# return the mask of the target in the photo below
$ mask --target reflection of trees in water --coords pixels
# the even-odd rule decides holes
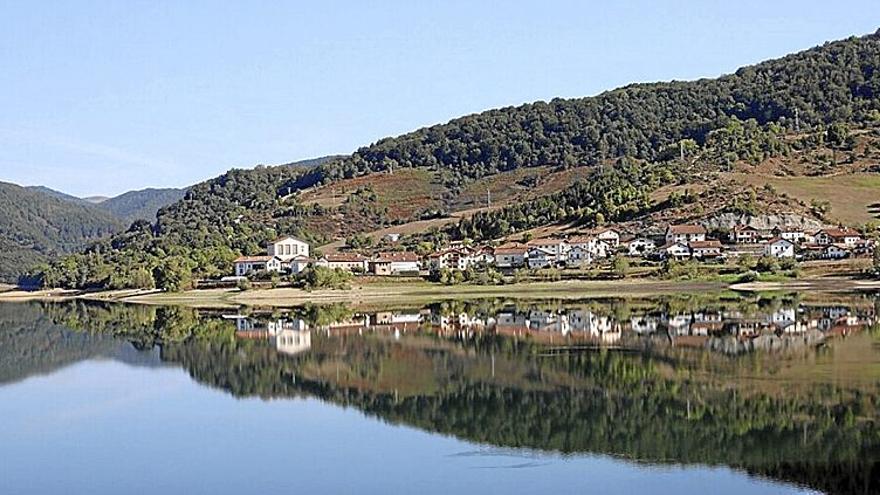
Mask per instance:
[[[163,361],[180,364],[199,382],[225,390],[236,396],[284,397],[313,396],[339,405],[352,406],[381,419],[492,445],[574,453],[591,452],[619,455],[638,461],[722,464],[836,493],[871,493],[880,490],[877,460],[880,455],[880,435],[876,423],[880,402],[876,387],[851,387],[820,384],[809,387],[757,387],[737,382],[735,370],[760,364],[760,356],[734,359],[689,349],[662,348],[640,353],[586,352],[548,356],[538,343],[488,334],[453,341],[422,333],[398,339],[378,334],[332,336],[318,332],[313,338],[310,352],[294,357],[281,355],[262,342],[233,339],[233,326],[217,318],[200,319],[196,312],[172,308],[151,308],[78,304],[46,308],[55,320],[77,328],[133,338],[145,345],[149,342],[161,343]],[[317,309],[310,308],[312,321],[329,319]],[[633,310],[616,308],[621,315]]]

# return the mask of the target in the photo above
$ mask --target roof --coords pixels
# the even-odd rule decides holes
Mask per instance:
[[[539,252],[543,254],[548,255],[555,256],[555,253],[546,249],[540,247],[534,246],[533,246],[528,249],[529,253],[534,252]]]
[[[416,262],[420,260],[419,256],[414,253],[410,252],[382,252],[376,257],[376,261],[383,262]]]
[[[611,232],[615,234],[620,235],[619,231],[613,228],[609,227],[598,227],[596,228],[588,230],[589,234],[598,235],[608,232]]]
[[[673,248],[671,247],[680,246],[685,248],[689,247],[687,245],[681,242],[671,242],[665,244],[658,249],[663,250],[667,250]]]
[[[596,238],[592,236],[581,236],[577,236],[569,238],[568,243],[571,244],[586,244],[591,242]]]
[[[820,231],[826,234],[831,237],[850,237],[854,236],[858,237],[862,236],[858,232],[851,228],[847,227],[843,227],[841,228],[830,228],[824,229]]]
[[[524,254],[527,250],[527,248],[523,246],[510,246],[506,247],[499,247],[495,249],[494,254],[497,255],[522,254]]]
[[[722,247],[720,241],[716,240],[708,240],[704,241],[692,241],[687,245],[692,249],[720,248]]]
[[[529,246],[555,245],[557,245],[566,242],[565,240],[561,239],[544,238],[542,239],[538,239],[527,242]]]
[[[696,224],[683,224],[679,225],[669,225],[667,231],[673,234],[706,234],[706,229],[702,225]]]
[[[292,240],[300,243],[307,244],[306,242],[291,236],[284,236],[276,239],[270,242],[272,243],[269,244],[275,244],[284,241],[288,240]]]
[[[362,262],[367,259],[362,255],[355,253],[339,253],[335,254],[328,254],[323,257],[329,262]]]
[[[757,232],[760,230],[756,228],[749,225],[739,224],[734,227],[734,232],[754,231]]]
[[[795,244],[787,239],[778,236],[773,238],[768,241],[769,244],[774,244],[778,242],[783,242],[794,245]]]
[[[237,258],[232,262],[237,263],[246,263],[263,262],[267,262],[273,258],[273,256],[263,255],[258,256],[241,256]]]

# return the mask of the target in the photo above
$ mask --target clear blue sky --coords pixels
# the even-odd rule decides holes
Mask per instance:
[[[684,2],[487,1],[313,2],[88,1],[36,2],[11,0],[0,3],[0,179],[28,185],[41,184],[78,195],[111,194],[151,186],[184,186],[215,176],[230,168],[279,163],[328,154],[348,153],[375,140],[485,109],[556,97],[584,97],[631,82],[713,77],[745,65],[814,46],[825,41],[873,32],[880,26],[880,8],[876,0],[825,2],[788,1]]]

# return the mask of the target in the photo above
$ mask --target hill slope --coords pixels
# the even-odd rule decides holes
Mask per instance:
[[[352,234],[476,205],[483,185],[516,183],[533,196],[508,195],[498,213],[483,213],[475,222],[462,222],[452,234],[493,237],[551,222],[595,223],[597,219],[628,221],[636,216],[681,204],[679,197],[656,200],[653,193],[663,186],[697,186],[717,179],[716,173],[735,170],[740,164],[784,160],[792,151],[803,147],[844,149],[847,145],[847,127],[867,128],[880,120],[880,35],[843,40],[749,67],[718,79],[633,85],[588,98],[550,101],[487,111],[377,142],[346,158],[332,160],[310,169],[291,167],[259,167],[253,170],[236,170],[192,187],[183,200],[160,211],[155,226],[140,225],[66,262],[88,276],[72,280],[59,268],[43,272],[45,284],[84,286],[132,286],[130,271],[151,267],[156,284],[177,289],[191,276],[211,276],[228,272],[235,254],[259,252],[264,241],[280,233],[296,234],[317,243]],[[421,208],[393,209],[393,193],[385,196],[368,182],[326,197],[319,190],[379,172],[401,176],[405,168],[415,168],[420,190],[428,192],[427,202],[420,193],[411,197]],[[717,208],[747,211],[766,203],[749,200],[754,191],[732,191]],[[544,173],[508,180],[517,170],[541,168]],[[543,177],[555,174],[560,179],[536,195]],[[832,161],[821,173],[833,173],[838,161]],[[565,175],[574,168],[584,172]]]
[[[154,221],[159,209],[178,201],[184,197],[186,189],[167,188],[161,189],[148,188],[142,190],[130,191],[103,201],[97,204],[97,207],[106,211],[117,217],[127,225],[136,220],[142,220]]]
[[[89,243],[121,230],[123,224],[107,212],[81,202],[69,201],[35,190],[0,181],[0,236],[0,280],[11,281],[36,263],[50,260],[54,257],[81,249]]]

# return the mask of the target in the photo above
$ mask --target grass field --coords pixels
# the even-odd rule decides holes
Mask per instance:
[[[830,217],[845,224],[854,225],[880,220],[880,174],[855,173],[845,175],[810,177],[803,176],[791,177],[784,177],[755,174],[731,174],[732,179],[760,187],[767,183],[771,184],[779,191],[809,204],[812,199],[828,200],[832,206]]]

